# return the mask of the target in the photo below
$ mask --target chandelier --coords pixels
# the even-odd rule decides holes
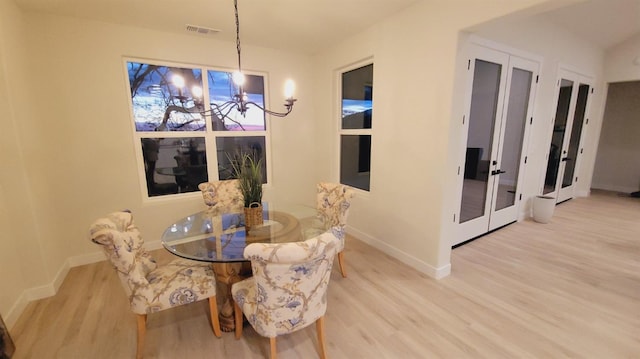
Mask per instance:
[[[183,89],[185,85],[185,80],[181,75],[174,74],[172,78],[172,82],[179,92],[177,96],[172,96],[182,103],[181,109],[174,106],[169,106],[174,110],[181,112],[194,113],[198,113],[204,116],[215,116],[222,121],[227,120],[235,123],[239,123],[228,115],[235,109],[238,113],[244,117],[246,113],[251,107],[255,107],[267,114],[278,117],[285,117],[290,113],[296,100],[293,96],[294,84],[292,80],[285,81],[285,112],[278,112],[267,109],[252,101],[249,101],[247,94],[244,90],[245,77],[242,71],[241,58],[240,28],[239,21],[237,0],[234,0],[235,19],[236,29],[236,42],[238,65],[238,69],[232,75],[232,79],[237,88],[237,92],[232,96],[230,100],[220,104],[210,102],[211,110],[205,110],[202,89],[198,87],[191,88],[192,99],[183,95]],[[184,105],[188,103],[193,103],[194,107],[186,108]]]

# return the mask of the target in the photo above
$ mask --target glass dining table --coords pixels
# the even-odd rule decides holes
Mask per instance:
[[[232,284],[251,276],[251,264],[244,258],[243,253],[246,246],[252,243],[280,243],[302,241],[320,234],[329,229],[317,215],[315,207],[299,205],[263,202],[263,223],[246,229],[243,207],[227,208],[211,208],[185,217],[168,226],[161,237],[163,247],[173,254],[184,258],[211,263],[216,276],[222,298],[220,313],[220,323],[222,331],[231,331],[235,329],[231,291]]]

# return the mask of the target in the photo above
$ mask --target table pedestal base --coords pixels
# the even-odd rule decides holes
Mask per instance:
[[[231,288],[233,284],[249,277],[252,275],[251,265],[250,262],[239,262],[235,263],[211,263],[216,276],[216,280],[222,294],[222,306],[219,312],[219,317],[221,330],[225,332],[231,332],[235,330],[234,309]]]

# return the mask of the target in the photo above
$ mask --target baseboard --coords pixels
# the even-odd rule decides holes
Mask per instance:
[[[162,246],[162,242],[160,240],[156,240],[154,241],[145,241],[145,247],[148,251],[160,249],[165,248]]]
[[[71,268],[83,265],[95,263],[102,261],[106,259],[104,252],[95,252],[78,256],[70,257],[67,261]]]
[[[26,291],[23,291],[14,304],[9,310],[3,318],[4,321],[7,327],[11,330],[23,312],[26,308],[30,301],[26,297]]]
[[[592,184],[591,188],[596,189],[615,192],[624,193],[631,193],[637,191],[638,191],[638,187],[611,185],[604,185],[592,183]]]
[[[347,233],[397,259],[422,273],[423,273],[435,279],[441,279],[447,276],[451,273],[451,267],[450,263],[444,266],[437,268],[430,265],[418,259],[413,256],[398,249],[369,235],[350,226],[347,226]]]
[[[31,288],[24,290],[8,313],[6,318],[4,318],[7,325],[10,329],[14,325],[29,303],[33,301],[53,296],[56,294],[71,268],[87,264],[89,264],[105,260],[105,255],[101,252],[87,254],[78,256],[70,257],[64,262],[54,277],[51,283]]]

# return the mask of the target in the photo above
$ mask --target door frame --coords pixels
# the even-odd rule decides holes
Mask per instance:
[[[583,146],[589,122],[590,114],[590,109],[594,92],[594,87],[595,77],[583,73],[566,65],[558,65],[556,80],[556,88],[554,97],[552,113],[556,113],[560,91],[560,84],[563,79],[573,81],[568,118],[560,154],[563,157],[569,146],[577,102],[579,87],[583,83],[590,87],[587,97],[583,119],[583,125],[578,143],[579,150],[575,159],[574,176],[578,173],[582,159]],[[561,160],[556,169],[556,178],[554,191],[544,195],[556,197],[556,203],[560,203],[573,198],[575,194],[575,178],[572,182],[573,185],[562,188],[562,181],[563,181],[566,162]],[[543,166],[541,176],[540,194],[544,194],[544,189],[547,166]],[[547,144],[551,143],[555,121],[555,116],[551,118],[548,131],[549,134]],[[548,144],[545,159],[547,164],[550,156],[550,147]]]
[[[537,93],[538,84],[537,80],[539,75],[540,67],[540,63],[533,60],[512,55],[509,59],[508,68],[507,81],[501,121],[501,133],[505,132],[507,121],[508,107],[510,103],[510,94],[513,69],[519,69],[531,72],[531,81],[529,97],[527,104],[527,112],[525,116],[524,132],[522,136],[522,140],[516,185],[516,190],[514,204],[508,207],[496,211],[497,200],[497,196],[492,196],[492,200],[490,208],[489,231],[496,229],[518,220],[520,208],[522,202],[522,188],[525,178],[527,158],[530,136],[533,120],[534,107]],[[496,192],[500,184],[500,174],[497,174],[494,180],[493,192]],[[502,159],[504,146],[499,146],[496,159]]]
[[[499,158],[500,142],[506,123],[503,119],[506,115],[508,95],[512,69],[522,62],[533,65],[531,90],[527,110],[527,118],[531,118],[534,111],[538,85],[538,78],[542,61],[539,57],[514,50],[510,51],[487,41],[475,41],[468,44],[467,53],[465,88],[463,105],[464,109],[461,130],[461,146],[465,149],[468,142],[469,120],[475,68],[475,61],[480,60],[502,64],[497,107],[493,125],[500,122],[500,129],[495,129],[493,134],[491,152],[489,160]],[[461,212],[460,208],[464,183],[464,167],[466,152],[461,150],[459,157],[457,195],[457,208],[454,220],[456,227],[455,236],[452,241],[452,245],[456,245],[488,232],[494,229],[519,220],[521,207],[520,195],[522,182],[525,176],[525,167],[531,130],[531,121],[527,121],[523,138],[517,184],[519,188],[513,208],[502,213],[494,212],[495,202],[493,192],[499,180],[496,176],[487,182],[487,192],[485,200],[485,214],[460,224],[459,220]],[[491,216],[496,215],[493,225],[491,227]],[[526,67],[522,70],[531,70]]]

